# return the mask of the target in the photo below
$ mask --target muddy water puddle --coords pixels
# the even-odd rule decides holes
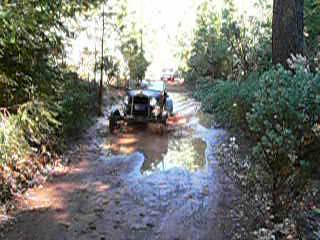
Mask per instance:
[[[160,170],[163,171],[168,170],[174,168],[181,168],[186,169],[192,172],[202,169],[206,166],[206,159],[205,155],[206,143],[202,140],[198,138],[191,139],[185,138],[180,139],[170,139],[168,147],[166,154],[160,157],[151,159],[146,155],[145,161],[141,171],[145,174],[150,174],[154,171]]]
[[[124,126],[114,134],[107,137],[103,148],[109,156],[122,155],[127,156],[140,151],[144,156],[144,163],[141,169],[142,174],[148,175],[156,171],[166,171],[175,168],[185,169],[191,172],[206,169],[208,160],[207,157],[210,153],[210,145],[215,141],[216,135],[216,129],[211,128],[213,124],[212,116],[201,112],[201,105],[193,99],[179,92],[173,92],[168,94],[173,98],[174,106],[174,116],[168,119],[168,125],[166,129],[162,129],[156,124],[137,124]]]
[[[192,173],[201,170],[205,170],[207,166],[208,145],[214,140],[215,130],[210,128],[210,120],[208,116],[202,114],[201,116],[188,108],[189,113],[183,115],[179,113],[176,116],[169,119],[169,123],[165,131],[161,130],[158,125],[150,124],[135,125],[125,126],[113,135],[107,137],[104,149],[109,156],[122,155],[128,155],[139,152],[144,154],[144,163],[141,169],[142,174],[149,175],[156,171],[166,171],[175,168],[185,169]]]
[[[192,172],[205,168],[206,164],[206,155],[205,153],[207,146],[206,142],[199,137],[193,136],[193,132],[191,129],[181,130],[172,130],[169,132],[161,133],[157,132],[157,126],[143,125],[137,125],[135,126],[126,127],[125,133],[118,133],[107,140],[104,149],[111,155],[129,155],[135,152],[140,152],[144,154],[145,160],[141,170],[143,174],[148,175],[155,171],[165,171],[174,168],[182,168]]]

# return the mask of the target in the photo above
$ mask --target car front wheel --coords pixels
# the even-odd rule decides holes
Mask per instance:
[[[116,122],[114,118],[112,117],[110,117],[109,120],[109,129],[110,133],[114,133],[114,131],[116,127]]]

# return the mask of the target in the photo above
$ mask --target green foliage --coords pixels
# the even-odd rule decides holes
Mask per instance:
[[[299,57],[293,57],[290,63],[291,70],[287,71],[283,67],[271,67],[271,14],[264,20],[243,16],[239,18],[235,17],[235,9],[231,0],[225,5],[225,9],[219,14],[206,3],[200,8],[193,43],[190,52],[186,50],[181,56],[188,58],[187,67],[184,74],[187,83],[194,89],[194,97],[201,101],[204,110],[213,113],[217,121],[225,126],[241,130],[249,138],[251,153],[243,157],[239,147],[234,140],[217,151],[217,155],[236,181],[240,183],[240,187],[246,196],[245,200],[250,206],[247,211],[255,217],[258,215],[268,222],[282,220],[294,209],[295,213],[303,211],[297,202],[306,202],[301,194],[306,188],[306,184],[311,182],[312,174],[319,164],[320,134],[319,125],[320,108],[319,41],[319,1],[305,0],[305,15],[306,59]],[[258,5],[262,13],[270,11],[270,6],[264,5],[262,0]]]
[[[246,81],[236,82],[231,80],[227,81],[217,80],[213,82],[207,80],[199,79],[198,88],[194,95],[198,100],[202,101],[203,105],[203,109],[208,112],[215,114],[216,121],[230,127],[234,126],[245,129],[247,127],[246,114],[250,109],[254,98],[255,91],[257,90],[258,86],[259,75],[255,73],[251,73]]]
[[[55,136],[54,134],[59,124],[56,119],[56,113],[51,111],[46,102],[41,102],[37,100],[33,100],[35,101],[26,103],[20,106],[16,114],[11,115],[7,112],[0,114],[0,197],[0,202],[4,202],[15,192],[22,190],[40,169],[40,166],[33,156],[44,153],[46,148],[49,150],[54,142]]]
[[[189,70],[185,73],[187,82],[196,81],[200,77],[222,78],[222,77],[226,78],[231,71],[232,64],[231,63],[231,55],[232,53],[228,50],[228,46],[221,35],[221,20],[217,14],[209,9],[208,3],[206,3],[200,7],[197,22],[198,26],[195,32],[195,36],[194,41],[192,45],[192,49],[187,64]]]
[[[65,137],[81,127],[87,120],[90,113],[95,107],[96,88],[90,91],[88,83],[82,83],[76,75],[76,80],[72,80],[65,74],[66,70],[60,65],[60,59],[64,50],[62,38],[72,35],[62,21],[66,17],[73,17],[76,12],[87,10],[101,1],[86,1],[82,4],[77,1],[1,1],[0,7],[0,111],[0,201],[4,201],[13,193],[24,188],[36,173],[41,170],[40,161],[42,155],[54,153],[64,139],[57,136]]]
[[[119,44],[118,48],[123,58],[124,62],[123,67],[126,71],[124,78],[127,79],[129,78],[129,83],[125,84],[131,86],[129,87],[134,87],[140,84],[145,77],[146,71],[150,64],[146,57],[144,48],[143,39],[143,30],[140,28],[138,31],[136,21],[132,17],[128,10],[128,0],[119,1],[119,5],[115,16],[115,22],[114,26],[117,33]]]
[[[284,198],[288,195],[280,196],[286,191],[296,191],[297,195],[301,189],[298,186],[305,178],[301,176],[304,172],[303,170],[311,166],[316,166],[319,153],[319,132],[320,100],[319,96],[320,90],[320,75],[310,73],[303,65],[299,64],[295,66],[295,74],[280,67],[269,71],[262,76],[259,83],[259,88],[252,106],[252,110],[248,113],[247,118],[250,129],[258,141],[254,149],[254,154],[267,171],[272,177],[272,182],[273,190],[277,195],[274,200],[276,207],[281,207],[285,209],[287,201]]]
[[[280,168],[277,164],[287,167],[299,165],[306,166],[315,160],[316,155],[314,155],[315,145],[319,143],[319,131],[318,127],[320,112],[320,75],[311,73],[300,63],[294,63],[295,74],[280,67],[267,71],[260,77],[254,74],[250,76],[247,80],[239,83],[230,81],[218,81],[213,84],[202,84],[195,96],[203,101],[205,110],[214,113],[218,121],[231,126],[244,127],[244,130],[249,130],[257,142],[257,146],[255,149],[255,155],[262,159],[275,161],[275,170]]]
[[[121,51],[123,55],[127,62],[130,74],[130,80],[133,80],[136,84],[140,84],[143,79],[144,79],[149,63],[145,57],[145,54],[142,46],[139,46],[137,38],[135,34],[130,33],[129,38],[128,40],[123,43],[121,47]]]
[[[304,7],[305,15],[305,29],[308,34],[307,39],[313,41],[318,39],[315,39],[319,36],[320,30],[320,13],[319,15],[320,7],[320,1],[316,0],[305,0],[305,9]]]
[[[221,81],[217,80],[215,84],[208,88],[207,84],[203,85],[201,93],[199,97],[205,103],[203,107],[207,111],[213,113],[219,113],[217,120],[223,122],[221,121],[227,120],[229,124],[231,120],[232,112],[229,110],[232,109],[235,102],[235,98],[237,94],[237,88],[238,90],[237,84],[231,81]]]
[[[320,53],[320,38],[319,40],[320,34],[320,1],[318,0],[305,0],[305,8],[304,6],[305,14],[305,29],[306,51],[306,55],[308,56],[311,66],[312,70],[315,70],[316,68],[320,69],[320,59],[319,61]]]
[[[320,112],[320,74],[310,72],[306,65],[306,59],[300,58],[295,58],[290,62],[291,72],[280,66],[272,68],[259,77],[253,76],[239,84],[220,81],[212,86],[215,97],[212,101],[221,101],[217,104],[224,106],[220,108],[213,104],[212,108],[218,120],[225,124],[230,118],[232,126],[239,129],[241,125],[250,138],[250,144],[237,144],[235,138],[231,138],[231,142],[217,147],[217,157],[222,166],[242,191],[246,217],[258,219],[262,226],[256,226],[265,228],[265,223],[270,223],[268,230],[274,234],[287,231],[285,225],[279,224],[285,221],[291,221],[294,229],[298,218],[303,217],[302,222],[306,221],[304,205],[317,200],[319,192],[318,180],[314,181],[314,175],[318,174],[320,147],[320,132],[319,128]],[[244,108],[240,112],[231,107],[232,102],[238,107],[239,103],[243,103]],[[251,152],[243,154],[243,149],[249,148]],[[242,123],[236,120],[242,118]],[[278,229],[281,225],[284,229]],[[311,236],[310,231],[306,235]],[[307,221],[304,225],[308,225]]]
[[[5,201],[11,193],[18,191],[25,187],[29,181],[40,168],[37,159],[41,160],[40,156],[48,151],[53,152],[57,151],[67,137],[71,137],[90,122],[88,116],[95,114],[97,96],[96,95],[97,90],[92,91],[91,86],[87,83],[82,81],[78,78],[74,79],[75,74],[69,74],[64,77],[64,81],[60,88],[59,93],[55,101],[41,101],[38,99],[20,105],[16,114],[11,114],[6,111],[0,115],[0,192],[4,194],[0,201]],[[30,165],[35,166],[34,170],[30,169]]]
[[[114,58],[110,56],[106,56],[104,59],[104,70],[108,77],[109,82],[112,78],[119,76],[120,68],[120,63],[114,60]]]
[[[11,163],[11,164],[25,157],[26,153],[30,153],[33,151],[37,151],[39,146],[46,145],[53,141],[47,137],[52,137],[60,123],[56,119],[56,113],[51,111],[45,102],[40,102],[35,100],[35,101],[24,104],[20,107],[17,114],[11,115],[1,115],[1,123],[0,142],[1,146],[0,151],[0,163],[6,164]]]
[[[0,166],[9,162],[15,162],[25,156],[25,153],[30,151],[30,147],[27,142],[25,138],[25,133],[22,128],[16,126],[22,125],[21,120],[21,115],[6,116],[6,114],[1,114],[0,143]]]
[[[87,83],[82,81],[78,78],[74,79],[73,75],[76,76],[76,74],[70,74],[65,76],[65,81],[61,89],[62,91],[59,103],[59,114],[58,118],[62,125],[62,129],[61,130],[64,137],[72,136],[85,126],[86,126],[91,122],[89,116],[94,114],[96,109],[98,108],[97,103],[97,89],[92,90]]]
[[[5,107],[22,104],[31,100],[34,95],[45,97],[55,95],[56,87],[60,85],[61,79],[58,67],[58,60],[64,50],[62,40],[67,36],[71,36],[72,34],[62,20],[66,17],[72,17],[78,11],[86,10],[96,5],[101,2],[100,0],[82,1],[80,2],[75,0],[67,1],[24,1],[4,1],[0,3],[0,90],[6,94],[0,95],[0,106]]]
[[[214,79],[235,79],[239,80],[244,79],[253,71],[260,72],[267,70],[271,63],[271,22],[270,17],[265,20],[254,17],[247,18],[243,16],[238,19],[235,15],[235,11],[232,2],[230,0],[221,13],[210,7],[209,3],[207,2],[200,6],[194,39],[187,64],[187,70],[185,73],[185,77],[188,82],[193,82],[202,77]],[[269,10],[269,6],[260,6],[264,11]]]
[[[0,71],[5,81],[1,82],[0,88],[6,92],[7,96],[1,96],[0,102],[1,106],[20,104],[30,100],[31,96],[40,89],[46,89],[46,94],[51,94],[53,89],[49,83],[47,87],[43,87],[47,78],[54,84],[56,77],[51,79],[51,74],[54,74],[54,67],[49,67],[50,63],[49,57],[54,45],[58,46],[61,42],[59,37],[51,32],[50,28],[55,26],[44,20],[49,16],[49,12],[44,11],[34,8],[31,3],[27,3],[23,6],[8,6],[2,10],[0,21],[0,28],[1,36],[0,47],[3,51],[0,55]],[[43,30],[39,31],[38,26],[43,24]],[[45,71],[39,71],[40,68],[47,70]]]
[[[247,80],[239,83],[224,81],[219,81],[211,87],[208,95],[204,99],[210,104],[206,104],[215,114],[218,121],[233,127],[240,128],[250,133],[251,138],[254,141],[250,163],[252,167],[249,174],[256,175],[256,181],[263,185],[262,189],[271,194],[271,204],[274,214],[284,214],[293,208],[295,199],[299,196],[310,176],[311,170],[319,164],[320,134],[319,126],[320,114],[320,75],[312,73],[304,66],[305,59],[295,58],[291,63],[294,72],[286,70],[280,66],[265,72],[261,77],[253,76]],[[263,175],[258,172],[264,171]]]

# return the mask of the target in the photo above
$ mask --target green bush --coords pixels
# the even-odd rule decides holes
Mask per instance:
[[[207,112],[215,114],[216,121],[226,126],[236,126],[242,128],[247,128],[246,113],[251,109],[251,105],[254,99],[254,95],[256,90],[258,86],[259,76],[257,73],[252,73],[246,81],[238,82],[233,81],[229,81],[215,80],[214,82],[207,79],[199,79],[198,87],[195,92],[194,95],[195,98],[203,103],[203,109]]]
[[[317,132],[320,114],[320,74],[315,75],[309,72],[300,65],[296,70],[295,74],[280,67],[266,72],[261,78],[259,82],[259,89],[256,94],[252,110],[248,113],[247,118],[251,131],[259,137],[259,147],[267,148],[268,156],[277,157],[282,157],[294,163],[307,160],[301,154],[303,149],[312,139],[315,140],[319,137]],[[262,151],[258,151],[264,155],[266,154]]]
[[[61,100],[59,103],[59,118],[58,118],[62,125],[62,133],[64,137],[74,135],[77,131],[90,123],[90,118],[87,116],[92,116],[96,114],[97,110],[97,89],[89,89],[88,84],[84,82],[79,79],[74,80],[74,79],[67,76],[62,88]]]
[[[4,165],[10,161],[15,162],[23,157],[26,152],[30,151],[30,147],[27,143],[23,129],[17,126],[21,125],[21,115],[6,116],[0,112],[1,123],[0,132],[0,165]]]
[[[20,106],[16,114],[10,115],[8,112],[0,114],[0,196],[0,202],[3,202],[9,198],[12,193],[19,191],[26,187],[28,183],[41,168],[40,163],[41,159],[34,157],[46,154],[47,149],[52,151],[52,146],[55,141],[55,134],[58,124],[55,113],[50,110],[46,103],[34,100],[34,101],[26,103]]]
[[[217,81],[217,82],[214,86],[210,92],[204,99],[206,103],[204,106],[205,110],[212,111],[213,113],[217,113],[216,115],[217,121],[221,122],[230,123],[231,123],[234,116],[234,108],[235,100],[237,95],[237,91],[238,87],[236,83],[231,81]]]
[[[52,156],[54,152],[58,152],[60,147],[66,139],[76,133],[84,127],[90,122],[90,117],[96,113],[97,90],[89,88],[89,84],[78,79],[70,78],[70,73],[65,76],[65,81],[60,90],[59,97],[42,101],[35,99],[20,106],[15,114],[9,114],[9,112],[0,113],[0,202],[4,202],[15,192],[20,191],[27,187],[28,183],[41,168],[50,161],[54,160],[50,156],[47,162],[43,162],[42,155]]]
[[[320,75],[311,73],[305,68],[303,64],[294,65],[294,72],[286,70],[282,67],[272,69],[264,74],[259,81],[259,86],[253,102],[252,109],[247,115],[247,119],[249,127],[257,143],[253,150],[253,156],[270,176],[268,183],[272,192],[274,208],[284,210],[292,207],[292,199],[299,194],[307,178],[304,174],[308,172],[307,169],[316,164],[319,159],[320,148],[319,135],[320,101]]]
[[[311,73],[305,65],[305,59],[295,58],[291,63],[292,70],[286,70],[280,66],[269,70],[259,77],[253,75],[247,80],[236,86],[236,90],[231,91],[230,83],[224,82],[214,85],[219,91],[213,89],[217,102],[223,95],[218,92],[225,92],[229,96],[222,101],[227,101],[224,106],[230,106],[232,102],[243,102],[244,110],[238,112],[230,108],[223,109],[215,108],[215,113],[225,122],[224,118],[235,116],[239,118],[246,112],[244,119],[246,126],[245,130],[250,132],[252,151],[244,155],[242,145],[236,144],[236,138],[231,138],[230,144],[223,144],[216,149],[217,157],[221,165],[242,191],[242,197],[245,204],[245,213],[248,217],[257,219],[263,225],[254,227],[265,227],[267,222],[272,233],[288,231],[288,226],[295,228],[297,224],[301,226],[301,218],[309,224],[304,215],[306,210],[305,206],[312,202],[316,202],[319,197],[318,180],[318,172],[320,148],[320,74]],[[278,224],[289,221],[293,223],[289,225]],[[233,127],[239,127],[237,122],[232,122]]]
[[[200,6],[198,15],[197,24],[191,48],[181,55],[184,59],[187,54],[186,68],[184,70],[184,75],[186,82],[193,83],[202,78],[220,79],[231,80],[229,79],[240,80],[246,79],[253,72],[262,72],[271,67],[271,18],[267,17],[264,19],[253,17],[237,16],[234,7],[233,8],[231,2],[225,4],[224,9],[220,12],[215,9],[210,3],[206,2]],[[261,2],[255,6],[264,12],[270,11],[270,7]]]
[[[239,127],[244,127],[244,130],[250,130],[255,140],[259,140],[254,152],[262,158],[284,158],[293,163],[305,165],[310,162],[314,156],[309,152],[314,150],[313,144],[317,143],[319,137],[320,97],[320,75],[311,73],[301,64],[295,65],[294,73],[281,67],[269,70],[260,77],[256,74],[251,74],[247,80],[239,83],[231,81],[218,81],[213,84],[203,83],[198,89],[194,95],[203,102],[204,109],[209,112],[214,113],[217,120],[221,123],[228,124]]]
[[[251,74],[247,80],[241,82],[217,80],[213,82],[208,79],[199,79],[197,91],[193,94],[196,98],[202,101],[204,110],[214,114],[216,120],[225,126],[243,130],[250,133],[251,139],[254,144],[252,154],[256,164],[263,169],[268,177],[264,178],[266,186],[273,195],[273,205],[277,208],[284,210],[293,207],[289,204],[293,195],[297,196],[310,176],[310,170],[319,163],[320,143],[320,74],[311,73],[300,58],[294,58],[291,64],[293,70],[286,70],[282,67],[274,68],[264,73],[260,78],[258,74]]]
[[[195,91],[193,91],[193,97],[197,100],[201,101],[209,95],[211,90],[214,85],[214,83],[209,79],[211,78],[201,77],[203,78],[198,78],[198,81],[197,79],[196,83]],[[194,88],[193,84],[191,84],[190,88]],[[209,112],[209,109],[208,110]]]
[[[62,18],[74,17],[77,11],[88,10],[102,1],[96,0],[86,4],[75,1],[1,1],[0,6],[0,133],[0,201],[6,200],[11,193],[21,190],[28,182],[41,168],[39,160],[44,153],[51,157],[57,151],[57,147],[69,134],[74,133],[88,122],[89,116],[96,112],[95,105],[96,90],[89,90],[89,85],[76,77],[71,80],[62,64],[64,52],[64,38],[72,35],[67,26],[61,22]]]

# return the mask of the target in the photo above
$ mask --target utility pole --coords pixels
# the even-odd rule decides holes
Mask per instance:
[[[105,9],[103,4],[102,22],[102,30],[101,47],[101,57],[100,74],[101,74],[100,79],[99,97],[99,116],[103,116],[103,84],[104,70],[103,72],[104,66],[104,40],[105,22]]]
[[[97,72],[97,65],[98,67],[97,60],[97,48],[95,43],[95,53],[94,51],[95,56],[94,71],[94,83],[95,89],[97,85],[96,84],[97,80],[96,82],[97,78],[96,74]]]
[[[143,49],[143,31],[144,30],[140,29],[140,50],[142,53]]]

